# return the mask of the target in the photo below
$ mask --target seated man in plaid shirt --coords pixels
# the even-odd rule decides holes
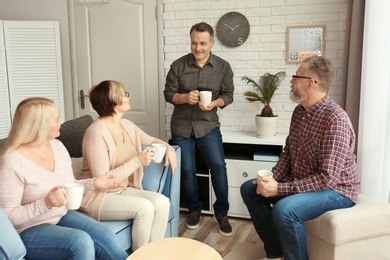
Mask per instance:
[[[314,56],[305,59],[292,78],[290,96],[291,100],[298,103],[293,113],[289,132],[284,150],[279,160],[272,170],[273,178],[260,177],[243,183],[241,187],[241,195],[248,209],[256,230],[262,241],[267,255],[264,259],[286,259],[290,260],[308,259],[306,237],[303,222],[317,217],[325,212],[332,210],[351,207],[356,203],[360,182],[354,151],[355,147],[355,133],[347,113],[337,104],[328,95],[334,73],[331,62],[323,57]]]

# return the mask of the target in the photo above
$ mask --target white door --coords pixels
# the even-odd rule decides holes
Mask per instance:
[[[125,116],[150,135],[159,137],[160,122],[159,117],[159,100],[160,94],[158,83],[158,53],[156,7],[156,0],[74,0],[74,10],[77,70],[78,91],[83,90],[85,95],[92,86],[109,79],[116,80],[124,84],[126,90],[130,92],[131,97],[130,102],[132,108]],[[80,115],[90,114],[95,118],[97,117],[86,96],[83,109],[79,96]]]

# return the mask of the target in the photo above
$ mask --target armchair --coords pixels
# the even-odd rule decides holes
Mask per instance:
[[[176,146],[173,146],[176,151],[178,165],[175,173],[172,177],[172,172],[169,164],[166,168],[164,165],[164,161],[160,163],[156,163],[152,162],[149,166],[144,167],[144,177],[142,182],[144,189],[161,193],[168,197],[170,201],[170,214],[168,220],[168,224],[165,237],[177,237],[178,235],[180,202],[180,174],[181,152],[180,147]],[[86,130],[93,121],[93,118],[89,115],[85,115],[75,119],[67,121],[61,126],[59,139],[67,149],[72,159],[72,164],[76,179],[77,179],[81,168],[82,158],[82,141]],[[125,250],[129,250],[131,247],[131,242],[132,220],[127,221],[101,221],[114,230],[121,244]]]

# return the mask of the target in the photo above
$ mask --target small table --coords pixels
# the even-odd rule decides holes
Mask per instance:
[[[192,260],[222,260],[221,255],[214,249],[208,245],[203,243],[196,240],[191,239],[182,237],[175,237],[171,238],[166,238],[154,241],[141,247],[141,248],[132,253],[126,260],[157,260],[155,259],[164,260],[181,260],[185,259]]]

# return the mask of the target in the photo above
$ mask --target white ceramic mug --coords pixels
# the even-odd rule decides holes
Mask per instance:
[[[272,178],[273,176],[273,175],[272,171],[268,170],[260,170],[257,172],[257,176],[259,177],[263,177]]]
[[[69,210],[75,210],[79,209],[80,206],[83,198],[84,190],[84,186],[83,184],[75,183],[68,183],[70,184],[65,184],[64,187],[63,191],[65,195],[67,201],[66,206]]]
[[[157,163],[160,163],[163,159],[165,155],[167,147],[166,146],[166,145],[158,143],[153,143],[152,145],[152,149],[148,150],[154,153],[154,157],[153,161]]]
[[[212,96],[212,92],[210,91],[200,91],[200,101],[203,105],[207,107],[211,102]]]

